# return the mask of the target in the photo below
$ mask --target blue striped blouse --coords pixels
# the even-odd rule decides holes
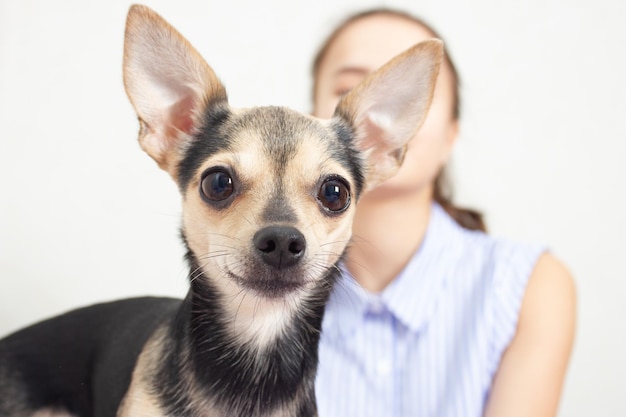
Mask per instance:
[[[320,361],[316,386],[320,417],[455,416],[482,416],[493,378],[503,353],[515,333],[520,306],[528,279],[538,258],[545,249],[541,246],[517,243],[460,228],[441,207],[435,204],[432,209],[431,219],[422,245],[399,276],[381,294],[371,294],[359,286],[346,272],[331,295],[324,320],[320,348]]]

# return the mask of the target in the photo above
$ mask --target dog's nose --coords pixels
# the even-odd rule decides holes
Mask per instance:
[[[255,246],[264,262],[273,267],[280,269],[289,267],[295,265],[302,257],[305,251],[306,243],[304,236],[296,229],[292,227],[271,226],[260,230],[254,235],[253,240]]]

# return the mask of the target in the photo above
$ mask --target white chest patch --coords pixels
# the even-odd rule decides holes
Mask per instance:
[[[228,298],[232,300],[227,308],[232,325],[234,336],[242,342],[251,343],[261,349],[274,340],[289,326],[296,311],[301,308],[301,296],[296,293],[275,299],[262,298],[248,292],[239,290],[237,294],[233,294]]]

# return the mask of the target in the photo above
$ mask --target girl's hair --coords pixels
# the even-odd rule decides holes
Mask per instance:
[[[333,32],[328,36],[315,56],[312,67],[313,83],[313,100],[316,100],[317,83],[320,68],[331,46],[345,28],[355,21],[372,16],[382,15],[403,18],[421,26],[431,33],[433,37],[442,39],[440,35],[429,25],[421,19],[402,11],[386,8],[374,8],[350,16],[337,26]],[[486,226],[484,222],[482,213],[474,210],[458,207],[452,203],[452,187],[444,167],[435,178],[433,198],[460,226],[470,230],[486,231]],[[446,48],[444,56],[444,61],[451,71],[453,87],[453,118],[457,121],[460,117],[460,76]]]

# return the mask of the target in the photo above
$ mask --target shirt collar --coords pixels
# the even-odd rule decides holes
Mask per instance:
[[[436,308],[450,272],[459,256],[461,248],[459,244],[458,234],[461,233],[461,227],[437,204],[433,204],[428,228],[421,246],[398,277],[383,291],[382,297],[387,308],[402,322],[410,329],[415,332],[419,331],[428,320]]]
[[[323,328],[324,332],[344,335],[352,331],[361,322],[372,307],[386,309],[412,332],[418,332],[436,309],[449,272],[460,250],[454,235],[460,233],[460,227],[439,205],[434,203],[431,208],[431,216],[422,244],[396,279],[380,294],[369,293],[358,284],[345,268],[342,268],[342,276],[337,283],[328,303]]]

